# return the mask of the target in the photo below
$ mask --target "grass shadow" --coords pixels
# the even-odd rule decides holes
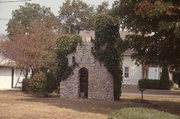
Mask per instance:
[[[104,114],[108,115],[122,108],[127,107],[143,107],[152,109],[156,109],[162,111],[168,112],[172,114],[175,114],[180,116],[180,102],[172,101],[170,100],[166,101],[156,100],[155,97],[152,99],[148,99],[147,97],[145,102],[141,102],[140,100],[135,98],[131,99],[126,98],[122,97],[122,98],[119,102],[109,101],[98,100],[88,99],[62,99],[58,97],[45,98],[33,96],[33,95],[23,93],[19,91],[0,91],[0,95],[2,93],[9,93],[6,95],[11,95],[16,96],[17,94],[21,95],[14,99],[17,101],[18,104],[19,101],[24,102],[32,102],[36,104],[37,103],[43,103],[46,105],[54,106],[59,108],[68,109],[75,110],[73,111],[92,113]]]

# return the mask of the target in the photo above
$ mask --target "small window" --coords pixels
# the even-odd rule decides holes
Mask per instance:
[[[124,76],[125,78],[129,78],[129,67],[124,67]]]
[[[94,40],[92,36],[91,38],[91,42],[95,41]]]
[[[73,55],[72,60],[73,65],[75,62],[75,57]]]
[[[94,47],[91,47],[91,53],[95,52],[94,51]]]

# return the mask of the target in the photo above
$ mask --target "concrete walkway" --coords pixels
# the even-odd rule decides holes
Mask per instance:
[[[142,94],[145,96],[151,96],[164,97],[176,97],[180,98],[180,95],[171,95],[157,94]],[[126,92],[121,94],[123,95],[136,96],[141,96],[141,93],[128,93]]]

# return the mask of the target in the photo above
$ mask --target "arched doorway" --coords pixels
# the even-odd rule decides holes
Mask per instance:
[[[83,69],[82,67],[79,71],[80,85],[79,97],[82,98],[88,98],[88,69],[83,67]]]

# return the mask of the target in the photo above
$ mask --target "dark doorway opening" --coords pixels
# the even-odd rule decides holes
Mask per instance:
[[[82,67],[79,71],[80,82],[80,86],[79,97],[82,98],[88,98],[88,69],[87,69],[83,67],[83,69]]]

